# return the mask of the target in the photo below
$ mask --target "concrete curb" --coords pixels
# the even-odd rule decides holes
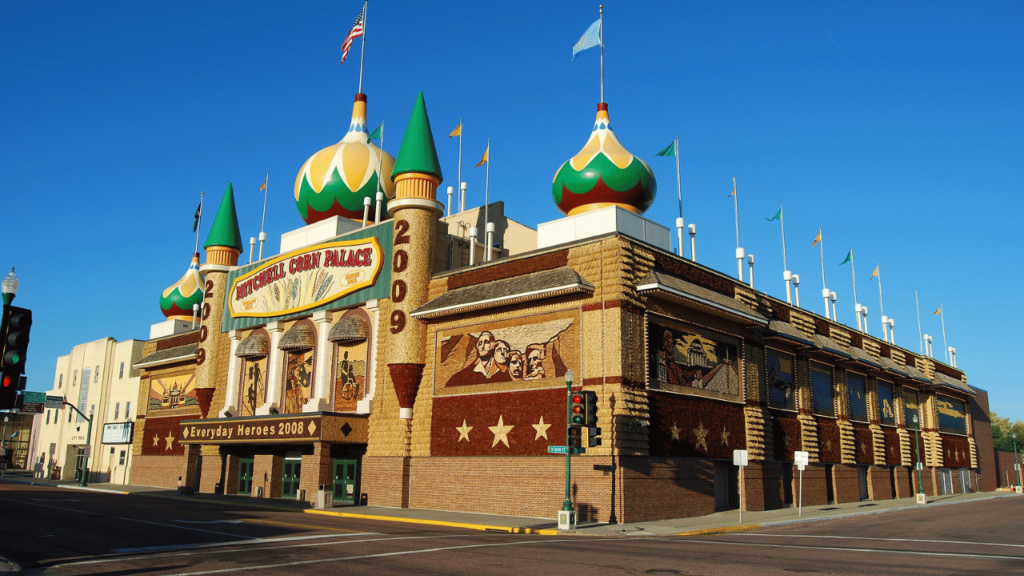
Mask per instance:
[[[559,535],[560,531],[556,529],[538,529],[523,527],[498,526],[423,519],[373,515],[328,511],[317,509],[305,509],[302,513],[341,517],[405,523],[461,528],[474,530],[498,532],[517,534],[548,535]]]

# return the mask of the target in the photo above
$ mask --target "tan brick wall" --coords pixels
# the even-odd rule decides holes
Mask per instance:
[[[368,497],[367,504],[371,506],[402,507],[408,507],[409,503],[404,489],[408,484],[408,467],[409,457],[365,456],[362,462],[361,478],[362,492],[366,493]],[[449,477],[444,484],[438,484],[437,488],[440,492],[440,486],[447,486],[453,483]]]
[[[153,486],[173,489],[177,487],[178,477],[184,475],[184,459],[180,456],[145,456],[140,454],[134,456],[131,474],[131,484],[142,486]]]
[[[278,454],[257,454],[254,456],[253,485],[252,495],[256,497],[257,487],[263,487],[263,498],[277,498],[281,497],[282,491],[282,480],[284,459],[282,455]]]
[[[868,470],[868,486],[870,499],[874,501],[885,500],[889,500],[894,498],[892,487],[892,469],[887,466],[870,466]]]

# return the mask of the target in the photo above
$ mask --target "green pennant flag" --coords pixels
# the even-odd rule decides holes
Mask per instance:
[[[852,249],[851,249],[844,261],[840,263],[840,266],[850,262],[852,261]]]
[[[384,125],[381,125],[376,128],[370,135],[371,140],[372,139],[380,139],[381,135],[382,127]]]
[[[655,156],[670,157],[674,157],[677,155],[676,152],[675,139],[673,142],[662,150],[655,154]]]
[[[766,218],[766,220],[770,222],[779,219],[781,219],[782,212],[782,208],[780,206],[780,210],[771,218]]]

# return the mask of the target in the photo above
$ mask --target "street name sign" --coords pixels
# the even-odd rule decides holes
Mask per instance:
[[[564,454],[568,453],[568,446],[548,446],[548,454]]]

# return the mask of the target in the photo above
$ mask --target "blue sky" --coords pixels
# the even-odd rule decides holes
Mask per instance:
[[[838,320],[855,326],[850,268],[838,266],[852,245],[857,259],[859,300],[870,308],[870,333],[880,334],[878,285],[867,277],[880,264],[887,314],[896,320],[897,345],[919,350],[914,291],[919,291],[923,326],[941,353],[941,326],[931,311],[944,304],[947,338],[971,384],[988,390],[994,411],[1024,421],[1018,326],[1022,318],[1015,290],[1023,279],[1016,259],[1024,247],[1019,226],[1024,170],[1024,2],[621,2],[605,1],[605,91],[616,133],[626,148],[649,162],[658,177],[659,194],[647,217],[672,227],[677,211],[674,161],[652,156],[680,133],[684,218],[698,225],[698,260],[716,269],[736,274],[731,177],[738,179],[741,244],[756,257],[757,288],[784,299],[779,224],[765,222],[785,202],[789,268],[802,276],[802,305],[821,315],[819,251],[810,243],[823,226],[827,285],[838,293]],[[342,67],[339,47],[362,3],[346,2],[2,2],[0,12],[0,188],[5,202],[0,268],[15,266],[22,283],[16,304],[34,309],[35,320],[28,360],[29,389],[49,389],[57,357],[77,344],[105,337],[146,339],[150,324],[160,321],[159,294],[185,271],[193,249],[192,216],[202,190],[215,207],[228,181],[233,182],[243,238],[258,234],[263,200],[257,189],[269,169],[268,251],[276,252],[281,234],[302,225],[293,201],[294,178],[309,155],[343,137],[359,75],[359,41]],[[598,14],[594,2],[436,3],[371,2],[368,17],[364,86],[372,125],[386,120],[384,148],[395,155],[418,89],[424,92],[447,185],[457,181],[458,143],[446,134],[464,118],[463,180],[469,182],[468,206],[482,203],[484,168],[472,169],[491,137],[491,199],[506,201],[506,214],[532,227],[560,216],[550,197],[556,169],[586,143],[599,99],[599,50],[587,50],[571,62],[571,47]]]

